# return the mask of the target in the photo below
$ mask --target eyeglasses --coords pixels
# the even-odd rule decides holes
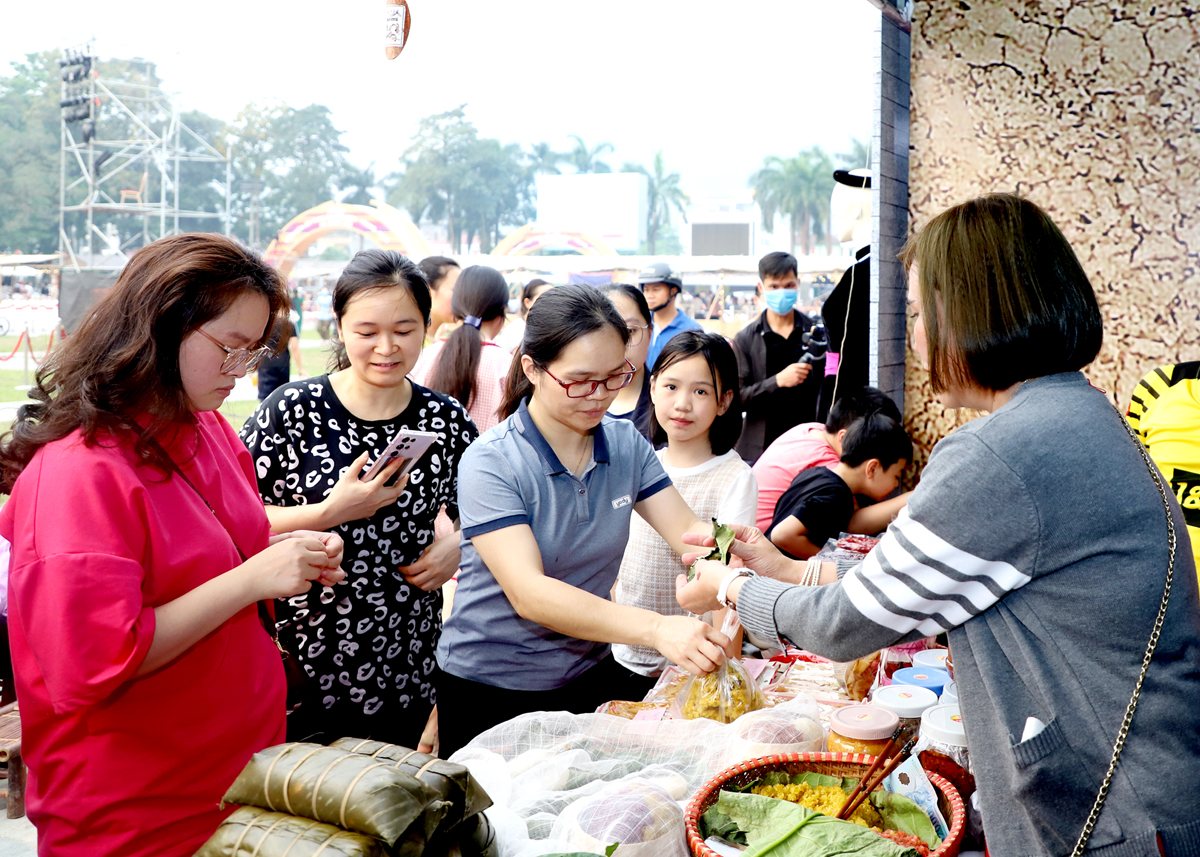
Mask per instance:
[[[247,372],[254,371],[262,361],[271,353],[272,349],[268,346],[263,346],[253,349],[246,348],[232,349],[220,342],[201,328],[195,330],[219,347],[226,353],[226,357],[221,366],[220,373],[226,375],[231,375],[243,367]]]
[[[639,325],[627,323],[627,327],[630,329],[631,333],[628,345],[633,346],[639,345],[651,327],[647,325]]]
[[[630,371],[622,372],[611,375],[601,380],[588,380],[572,382],[564,382],[552,374],[548,369],[543,371],[562,386],[569,398],[584,398],[593,394],[602,385],[609,391],[617,391],[629,385],[636,373],[633,364],[628,360],[624,360]]]

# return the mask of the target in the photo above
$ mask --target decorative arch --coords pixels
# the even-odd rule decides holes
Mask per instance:
[[[529,223],[505,237],[492,251],[492,255],[503,255],[518,256],[531,255],[544,248],[567,248],[578,251],[581,255],[608,256],[617,255],[614,250],[601,239],[588,233],[562,230],[550,230],[540,227],[535,223]]]
[[[316,240],[331,232],[348,231],[363,235],[382,249],[394,250],[417,260],[431,254],[428,244],[410,218],[396,208],[378,200],[373,200],[370,206],[346,204],[329,201],[301,213],[286,224],[264,252],[265,260],[286,277],[295,263]]]

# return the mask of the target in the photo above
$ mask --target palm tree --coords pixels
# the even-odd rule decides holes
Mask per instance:
[[[369,205],[372,197],[371,189],[376,187],[378,183],[373,170],[374,161],[367,168],[361,169],[348,165],[339,180],[339,191],[344,192],[341,202],[346,204]]]
[[[764,159],[764,167],[751,177],[750,183],[763,216],[763,227],[773,232],[775,214],[788,215],[791,234],[791,246],[794,253],[798,244],[802,244],[805,256],[810,253],[813,234],[824,235],[828,251],[830,240],[827,225],[829,209],[829,198],[833,188],[832,165],[827,155],[817,146],[792,158],[784,159],[777,156],[769,156]]]
[[[871,168],[870,157],[870,142],[864,142],[852,137],[850,152],[839,153],[835,155],[844,167],[851,169],[867,169]]]
[[[530,165],[531,172],[537,174],[551,174],[556,175],[562,173],[557,165],[569,159],[569,155],[554,151],[549,143],[543,142],[531,145],[531,150],[526,156]]]
[[[590,149],[579,135],[570,135],[575,142],[575,147],[564,159],[573,166],[578,173],[611,173],[611,168],[608,164],[598,160],[600,155],[614,151],[611,143],[599,143],[594,149]]]
[[[667,174],[664,165],[663,153],[660,149],[654,156],[653,171],[649,171],[642,165],[628,163],[623,166],[623,172],[638,172],[648,177],[647,221],[647,243],[650,256],[656,253],[656,242],[659,230],[669,223],[672,208],[678,211],[687,224],[686,207],[690,202],[690,196],[680,188],[680,174],[675,172]]]

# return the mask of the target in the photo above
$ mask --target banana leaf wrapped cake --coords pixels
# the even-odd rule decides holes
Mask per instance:
[[[280,857],[285,854],[289,857],[375,857],[387,857],[388,853],[378,839],[306,818],[301,818],[252,806],[243,806],[228,817],[194,857]]]
[[[439,799],[452,804],[443,822],[444,827],[451,828],[492,806],[492,800],[464,766],[393,744],[353,738],[343,738],[333,742],[332,747],[367,756],[374,759],[393,763],[397,769],[408,773],[432,789]]]
[[[223,798],[224,803],[242,804],[310,819],[381,839],[391,847],[402,838],[415,844],[425,843],[442,822],[452,803],[441,799],[437,791],[389,761],[318,744],[294,743],[274,746],[255,754]],[[298,857],[295,851],[288,857]]]

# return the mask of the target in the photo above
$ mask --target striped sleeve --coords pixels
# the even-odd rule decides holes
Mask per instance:
[[[801,647],[835,660],[850,660],[895,643],[931,636],[962,625],[1035,577],[1041,528],[1037,509],[1021,479],[987,445],[969,431],[960,430],[938,445],[907,507],[887,531],[874,552],[835,583],[815,588],[791,586],[751,578],[741,587],[737,606],[744,625],[759,636],[769,637],[772,631]]]
[[[1175,365],[1166,365],[1152,370],[1140,381],[1132,394],[1126,416],[1133,429],[1141,434],[1144,443],[1146,439],[1141,423],[1142,419],[1152,410],[1154,405],[1172,385],[1172,379]]]

